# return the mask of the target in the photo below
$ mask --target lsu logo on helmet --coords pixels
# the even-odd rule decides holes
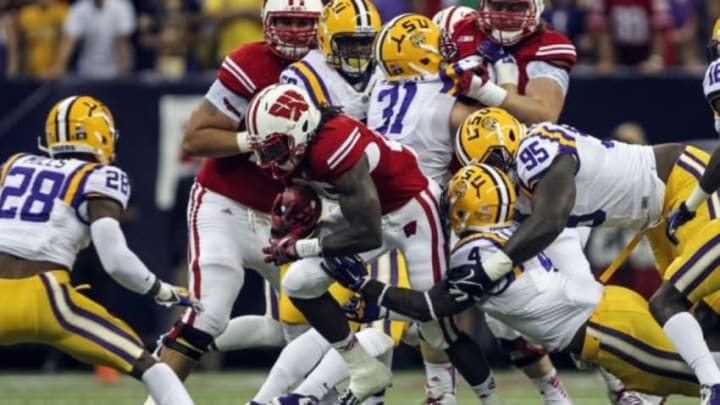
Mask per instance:
[[[484,164],[474,162],[462,168],[451,178],[448,192],[450,225],[452,229],[459,237],[468,230],[485,231],[496,227],[508,225],[512,220],[516,198],[515,187],[506,174],[497,168]]]
[[[512,165],[514,157],[526,128],[514,117],[503,109],[492,107],[481,109],[468,116],[458,130],[455,139],[456,156],[462,165],[467,165],[472,161],[477,161],[481,163],[487,163],[508,170]]]
[[[67,97],[54,105],[47,116],[45,131],[45,143],[39,140],[37,147],[54,158],[64,154],[92,154],[100,164],[109,164],[113,162],[115,155],[115,143],[118,137],[112,114],[108,107],[100,101],[92,97],[83,95]]]
[[[374,52],[376,60],[386,79],[391,80],[400,80],[417,78],[438,73],[444,65],[449,55],[445,54],[445,37],[440,28],[427,17],[417,14],[403,14],[388,22],[379,34],[374,45]]]

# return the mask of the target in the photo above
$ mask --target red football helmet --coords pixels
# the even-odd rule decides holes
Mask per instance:
[[[535,32],[540,22],[540,18],[544,8],[544,0],[479,0],[478,21],[483,31],[494,41],[504,46],[512,45],[516,43],[526,36]]]
[[[318,0],[265,0],[262,12],[263,26],[265,41],[269,44],[276,54],[283,58],[293,61],[301,59],[308,51],[317,47],[317,30],[318,20],[322,11],[322,2]]]
[[[289,186],[281,193],[276,196],[272,209],[272,216],[271,237],[274,239],[281,239],[288,236],[296,238],[303,238],[309,236],[315,227],[321,215],[322,209],[322,202],[317,193],[310,186],[298,184],[294,184]]]

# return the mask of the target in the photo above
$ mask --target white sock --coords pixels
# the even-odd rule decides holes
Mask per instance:
[[[500,398],[497,393],[496,389],[496,385],[492,371],[486,380],[482,383],[476,386],[472,386],[471,388],[476,395],[481,401],[483,405],[499,405],[504,404]]]
[[[291,342],[283,349],[266,379],[253,400],[260,403],[265,403],[276,397],[287,393],[289,388],[304,378],[323,357],[330,347],[327,341],[315,330],[311,329],[298,337]]]
[[[427,381],[427,387],[435,391],[455,394],[457,385],[456,371],[454,367],[451,363],[432,363],[424,362]]]
[[[312,395],[318,398],[322,398],[336,386],[349,377],[347,366],[342,356],[335,350],[331,350],[327,352],[322,360],[305,379],[293,392],[305,395]],[[392,351],[393,345],[392,339],[381,331],[374,329],[365,329],[354,335],[359,343],[370,356],[378,358],[386,357],[385,354]]]
[[[572,405],[572,402],[559,377],[556,369],[552,368],[548,373],[541,377],[531,379],[542,396],[545,404],[548,405]]]
[[[234,318],[230,320],[227,327],[220,336],[215,338],[213,350],[224,351],[228,351],[259,347],[282,347],[285,343],[282,325],[278,321],[266,316],[248,315]]]
[[[620,392],[626,389],[621,380],[603,368],[599,368],[600,373],[606,384],[610,392]]]
[[[195,405],[186,389],[172,369],[164,363],[158,362],[146,370],[143,374],[141,378],[147,390],[157,405]]]
[[[701,385],[709,385],[720,384],[720,369],[713,359],[704,338],[702,330],[696,319],[689,312],[681,312],[670,317],[662,328],[671,341],[680,355],[694,372]]]

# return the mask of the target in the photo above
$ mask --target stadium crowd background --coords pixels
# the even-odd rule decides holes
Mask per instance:
[[[30,110],[46,110],[42,103],[50,102],[47,89],[60,82],[72,81],[72,88],[93,90],[99,81],[197,83],[211,80],[218,65],[230,50],[244,43],[262,40],[260,12],[262,0],[16,0],[0,0],[0,158],[5,159],[12,151],[3,146],[11,133],[23,132],[21,124]],[[706,63],[705,46],[714,19],[720,16],[720,0],[546,0],[544,19],[554,28],[567,34],[578,48],[579,62],[571,74],[586,80],[621,77],[640,80],[644,77],[660,78],[652,86],[669,77],[691,79],[697,100],[702,97],[700,83]],[[168,326],[173,314],[153,307],[150,301],[123,291],[102,272],[97,258],[92,251],[81,255],[73,275],[75,283],[89,282],[94,287],[88,294],[117,311],[134,326],[151,324],[137,328],[149,344]],[[180,283],[185,275],[185,206],[197,162],[183,160],[174,202],[169,210],[169,250],[154,254],[167,256],[168,270],[160,269],[159,274],[173,274]],[[613,281],[627,285],[649,296],[659,283],[648,246],[641,244]],[[4,360],[0,368],[44,368],[49,371],[64,367],[77,367],[77,363],[51,349],[29,350],[23,347],[0,350]],[[633,235],[619,230],[601,229],[593,234],[587,248],[588,256],[597,272],[607,266]],[[374,0],[385,21],[401,13],[413,11],[431,16],[442,7],[457,3],[477,8],[477,0]],[[243,352],[224,356],[208,356],[205,367],[216,368],[225,364],[268,367],[274,357],[264,352]],[[263,312],[262,282],[256,277],[249,280],[236,307],[236,313]],[[657,142],[636,122],[624,122],[612,129],[597,134],[636,143]],[[142,211],[144,197],[135,195],[142,202],[129,211],[126,222],[137,231],[151,213]],[[13,89],[28,89],[20,104],[2,99],[9,85],[5,81],[34,84]],[[395,365],[419,364],[419,357],[413,350],[401,351]],[[127,137],[147,136],[150,142],[157,142],[158,134],[123,132],[121,146],[128,145]],[[43,117],[32,117],[36,124],[26,136],[33,139],[42,127]],[[489,348],[493,343],[479,322],[478,335]],[[712,131],[677,136],[675,140],[687,136],[693,139],[712,137]],[[116,117],[122,130],[124,121],[138,119],[142,113],[132,117],[123,114]],[[137,307],[152,308],[152,316],[137,314]],[[705,127],[712,127],[708,110],[698,113],[707,119]],[[121,164],[134,162],[121,150]],[[102,96],[115,111],[114,99]],[[496,364],[507,364],[504,358],[494,357]],[[131,178],[142,180],[130,167]],[[44,98],[33,107],[33,97]],[[200,95],[204,86],[194,85]],[[569,102],[565,108],[578,109]],[[622,121],[615,117],[612,126]]]

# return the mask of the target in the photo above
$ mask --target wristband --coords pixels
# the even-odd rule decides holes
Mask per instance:
[[[503,277],[511,271],[513,266],[512,260],[501,250],[492,255],[485,261],[481,264],[486,274],[492,281],[496,281]]]
[[[299,240],[295,242],[295,250],[299,258],[316,257],[321,256],[322,248],[320,238],[314,238],[310,239],[305,239]]]
[[[467,95],[467,96],[475,99],[489,107],[497,107],[501,106],[508,94],[506,90],[492,82],[487,82],[481,85],[471,85],[470,90]],[[473,78],[473,80],[483,80],[479,78]]]
[[[246,131],[236,132],[236,142],[240,153],[246,153],[251,152],[250,144],[249,139],[249,133]]]
[[[501,60],[494,64],[495,73],[496,77],[496,83],[501,86],[506,84],[513,85],[517,86],[519,79],[519,70],[517,64]]]
[[[698,184],[693,190],[690,195],[686,201],[686,206],[689,212],[695,212],[699,205],[706,201],[710,194],[704,191],[700,185]]]

